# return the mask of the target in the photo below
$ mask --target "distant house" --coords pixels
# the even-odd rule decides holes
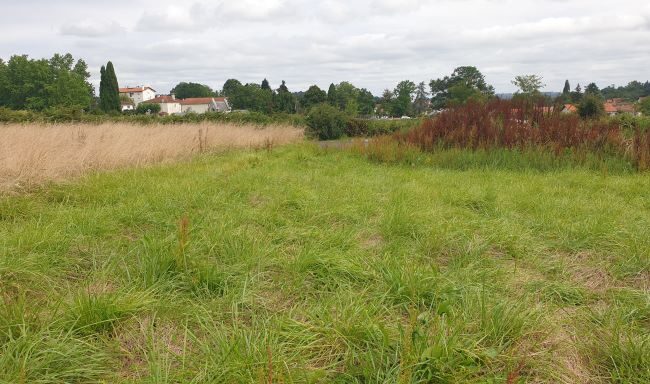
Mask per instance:
[[[121,88],[119,89],[120,95],[124,95],[128,97],[133,100],[135,107],[144,102],[155,98],[156,96],[155,90],[153,88],[146,86],[142,86],[140,87],[133,87]]]
[[[135,110],[135,104],[133,100],[129,98],[121,98],[121,110],[122,112],[127,111],[131,111]]]
[[[563,110],[562,108],[561,113],[566,114],[573,113],[577,113],[578,111],[577,107],[573,104],[566,104],[563,106]]]
[[[209,112],[230,112],[231,108],[228,102],[227,98],[207,97],[209,98],[191,98],[180,100],[181,110],[182,108],[182,113],[200,113],[198,114]]]
[[[181,100],[177,100],[174,94],[170,95],[164,95],[158,96],[152,99],[147,101],[146,103],[159,104],[161,108],[160,113],[169,115],[182,113]]]
[[[609,99],[604,103],[604,107],[605,113],[611,116],[622,114],[636,114],[635,107],[633,103],[625,101],[624,99],[618,98]]]

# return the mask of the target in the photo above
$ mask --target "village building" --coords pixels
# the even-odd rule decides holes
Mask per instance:
[[[634,104],[630,102],[628,102],[621,98],[615,98],[613,99],[608,99],[604,104],[604,109],[606,114],[613,116],[620,114],[636,114],[636,110]]]
[[[566,114],[575,113],[579,112],[578,111],[577,107],[573,104],[564,104],[563,109],[562,107],[561,113]]]
[[[148,101],[155,98],[156,94],[154,89],[148,86],[141,86],[139,87],[133,87],[119,88],[119,92],[121,96],[126,96],[133,100],[134,106],[133,110],[141,103]]]
[[[180,100],[176,99],[175,95],[164,95],[158,96],[153,99],[147,101],[147,103],[155,104],[159,104],[161,108],[159,113],[169,115],[178,114],[182,113],[182,109],[181,105]]]
[[[200,114],[208,112],[230,112],[231,108],[228,102],[227,98],[219,97],[210,97],[206,98],[191,98],[180,100],[180,104],[182,109],[182,113],[196,113]]]

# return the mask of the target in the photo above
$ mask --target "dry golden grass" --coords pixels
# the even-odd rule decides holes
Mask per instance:
[[[68,124],[54,125],[36,124],[0,126],[0,191],[12,190],[49,181],[63,180],[89,171],[111,169],[128,166],[140,166],[177,159],[196,153],[240,147],[264,147],[284,144],[300,140],[303,136],[303,129],[289,126],[260,126],[205,123],[174,125],[160,125],[144,126],[122,123],[108,123],[100,125],[88,125]]]

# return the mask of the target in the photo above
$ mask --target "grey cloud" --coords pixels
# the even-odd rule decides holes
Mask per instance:
[[[82,22],[73,23],[61,26],[59,31],[61,35],[83,37],[99,37],[118,34],[116,33],[125,32],[125,28],[115,22],[104,23],[100,22],[93,22],[86,21]]]
[[[244,82],[258,82],[266,76],[275,85],[284,78],[292,90],[305,89],[313,83],[326,87],[329,83],[347,80],[378,93],[402,80],[425,81],[448,74],[458,65],[477,65],[500,93],[512,90],[511,77],[523,73],[536,73],[544,76],[549,89],[560,89],[567,77],[574,84],[598,81],[600,85],[648,77],[647,65],[650,49],[650,7],[645,0],[619,0],[614,13],[590,0],[506,0],[435,0],[325,0],[317,2],[306,0],[191,0],[185,3],[174,0],[113,0],[110,7],[98,2],[25,0],[4,6],[0,19],[0,27],[5,33],[0,36],[0,56],[5,58],[14,53],[26,53],[36,57],[50,56],[54,51],[67,52],[87,60],[97,81],[99,66],[111,59],[115,65],[121,84],[150,84],[163,93],[180,81],[198,81],[219,88],[227,78],[235,77]],[[116,23],[62,23],[56,20],[96,20],[98,14]],[[40,13],[32,12],[37,3]]]

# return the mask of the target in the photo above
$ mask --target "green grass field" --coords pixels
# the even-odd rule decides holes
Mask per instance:
[[[543,171],[464,166],[463,170],[426,165],[387,165],[366,160],[360,155],[303,144],[263,151],[237,151],[199,157],[191,162],[93,175],[65,185],[51,185],[24,195],[0,198],[0,383],[112,382],[125,383],[515,383],[522,382],[650,383],[650,175],[627,172],[615,174],[580,168]]]

